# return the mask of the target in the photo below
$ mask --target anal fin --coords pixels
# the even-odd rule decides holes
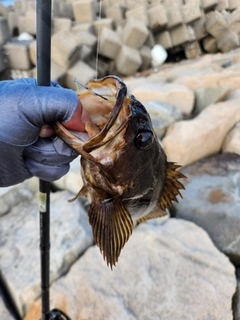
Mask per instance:
[[[111,267],[116,264],[120,255],[122,249],[132,233],[132,230],[134,226],[132,219],[128,210],[124,205],[120,199],[114,197],[106,200],[101,200],[94,196],[88,211],[89,221],[92,227],[93,236],[103,255],[104,259]]]
[[[148,214],[145,216],[144,216],[137,220],[138,223],[144,222],[148,220],[162,217],[167,215],[167,212],[166,211],[159,208],[156,208],[156,209],[152,211]]]

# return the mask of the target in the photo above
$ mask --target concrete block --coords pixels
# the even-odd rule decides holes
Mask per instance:
[[[79,59],[82,61],[89,61],[93,56],[93,54],[94,52],[92,48],[84,44],[83,44],[80,49],[80,54]],[[95,61],[96,59],[96,53],[95,55]]]
[[[72,80],[76,77],[79,81],[80,82],[84,84],[87,84],[89,80],[95,78],[95,70],[89,66],[89,65],[82,61],[79,61],[73,65],[67,72],[66,76],[64,78],[64,85],[69,88],[75,90],[77,89],[76,83]]]
[[[152,48],[155,44],[155,40],[152,32],[149,32],[148,36],[144,43],[144,45],[149,47]]]
[[[99,53],[104,56],[111,59],[115,59],[120,49],[122,44],[121,39],[118,33],[114,31],[107,28],[103,28],[100,34],[99,43]]]
[[[107,62],[99,57],[99,58],[96,64],[96,57],[93,56],[92,58],[88,60],[88,64],[92,69],[96,70],[96,74],[95,77],[97,78],[101,78],[107,75],[112,74],[110,73],[109,72],[109,62]],[[111,61],[113,61],[112,59]]]
[[[24,70],[15,69],[11,69],[10,71],[11,79],[16,80],[14,79],[27,78],[31,78],[35,77],[34,74],[34,69]]]
[[[201,0],[201,6],[205,11],[210,9],[214,7],[218,4],[218,0]]]
[[[60,1],[56,0],[52,0],[52,18],[56,18],[60,17]]]
[[[93,0],[81,0],[73,2],[73,14],[76,22],[79,23],[86,23],[93,22],[96,18],[96,13],[95,9],[94,2]]]
[[[240,0],[228,0],[229,2],[229,9],[231,10],[238,9],[236,8],[240,7]]]
[[[133,9],[126,11],[126,18],[127,20],[131,18],[133,18],[137,19],[141,21],[146,25],[148,25],[148,20],[146,8],[144,5],[140,5],[136,7]]]
[[[105,18],[101,19],[98,19],[93,22],[94,33],[97,35],[98,35],[99,31],[100,33],[103,28],[113,29],[113,20],[110,18]]]
[[[205,17],[204,11],[201,11],[201,18],[192,23],[192,26],[195,32],[196,38],[198,40],[199,40],[207,36],[208,34],[205,27],[206,19],[206,15]]]
[[[217,11],[213,11],[207,15],[207,17],[205,26],[208,33],[214,37],[217,38],[221,37],[222,33],[226,31],[227,27],[227,23],[223,16],[218,12]]]
[[[26,42],[15,40],[10,42],[9,42],[4,45],[4,50],[5,48],[8,58],[8,62],[11,69],[28,70],[31,68],[31,64],[29,54],[29,48],[30,42]]]
[[[145,70],[151,67],[151,63],[152,59],[151,49],[149,47],[145,46],[143,46],[139,51],[142,61],[142,62],[140,70]]]
[[[22,12],[22,0],[15,0],[14,3],[13,8],[14,6],[14,11],[16,12],[20,12],[18,13]]]
[[[230,12],[225,10],[221,10],[221,11],[222,16],[226,19],[227,23],[228,23],[229,18],[230,20],[231,14]]]
[[[125,76],[134,74],[140,67],[142,63],[142,60],[139,51],[135,49],[128,47],[124,45],[125,46],[122,46],[120,51],[115,61],[117,70],[123,74]]]
[[[146,0],[138,0],[136,4],[136,0],[125,0],[125,5],[127,9],[132,10],[130,9],[135,9],[137,5],[138,6],[146,6],[147,2]],[[112,0],[112,2],[114,1],[115,3],[115,0]]]
[[[8,13],[7,7],[4,6],[2,2],[0,2],[0,16],[5,17],[7,17]]]
[[[192,41],[194,42],[190,42],[185,45],[184,46],[184,52],[187,59],[194,59],[202,55],[202,51],[198,41]]]
[[[115,23],[116,24],[121,23],[124,19],[124,15],[125,11],[123,7],[118,4],[116,4],[109,8],[107,8],[106,13],[105,12],[107,18],[111,18]]]
[[[9,29],[11,35],[15,35],[19,33],[19,17],[21,14],[22,13],[12,11],[8,12],[8,13],[7,17]]]
[[[0,45],[5,43],[6,41],[10,39],[10,33],[8,25],[8,22],[6,18],[2,17],[0,17]]]
[[[64,78],[66,74],[66,70],[58,65],[51,61],[51,80],[59,82],[62,85],[64,85],[64,83],[62,83],[62,79]],[[34,78],[37,78],[37,69],[36,67],[32,69],[31,70]]]
[[[159,30],[165,27],[166,26],[168,21],[165,9],[163,5],[159,4],[157,5],[151,6],[147,11],[148,19],[149,23],[149,27],[153,30]]]
[[[193,1],[191,4],[190,2],[184,5],[180,8],[182,17],[184,23],[190,23],[200,18],[201,18],[201,13],[199,5]]]
[[[2,46],[0,46],[0,73],[4,71],[6,69],[7,65],[7,60],[5,55],[4,50]]]
[[[167,0],[166,2],[166,0],[162,3],[164,4],[166,8],[177,7],[181,6],[181,4],[182,6],[184,1],[182,0]]]
[[[71,32],[71,33],[75,34],[73,33],[77,33],[83,31],[84,31],[92,33],[94,33],[93,24],[91,23],[85,23],[81,24],[77,24],[72,27]]]
[[[124,76],[122,73],[117,70],[115,61],[110,61],[109,66],[109,71],[108,75],[109,74],[115,75],[121,78],[125,77]]]
[[[146,40],[148,36],[149,32],[146,26],[142,21],[135,19],[128,19],[125,26],[123,29],[122,38],[124,44],[132,48],[138,49],[143,45]]]
[[[216,53],[218,52],[217,43],[216,39],[213,37],[209,35],[210,36],[205,37],[202,42],[204,50],[209,53]]]
[[[173,47],[176,46],[186,43],[186,42],[195,40],[195,34],[193,28],[184,24],[181,25],[175,28],[170,31],[170,35]]]
[[[32,35],[36,35],[36,12],[30,11],[29,11],[25,13],[25,29],[24,31]]]
[[[226,30],[217,40],[217,46],[220,51],[224,52],[228,52],[231,50],[236,49],[239,45],[239,38],[237,34],[232,31],[228,30]]]
[[[155,36],[155,40],[156,44],[158,44],[162,45],[165,49],[169,49],[173,47],[171,38],[170,33],[169,31],[164,31],[162,32],[161,32]]]
[[[35,40],[31,42],[29,46],[29,57],[32,64],[34,65],[38,64],[35,62],[37,61],[36,50],[36,42]]]
[[[166,12],[168,20],[167,26],[168,28],[172,28],[177,26],[181,24],[182,24],[183,20],[182,19],[181,11],[179,6],[175,6],[168,9],[166,9]]]
[[[57,33],[61,31],[70,31],[72,27],[72,21],[70,19],[66,18],[54,18],[52,21],[52,32],[53,34]]]
[[[240,6],[239,8],[235,10],[230,14],[229,15],[227,19],[228,24],[228,28],[232,31],[236,33],[240,33]]]
[[[220,11],[224,10],[228,10],[229,8],[229,0],[218,0],[218,3],[216,7],[215,6],[215,10]]]
[[[110,6],[112,6],[116,4],[122,6],[122,7],[126,7],[127,5],[127,0],[108,0]],[[141,3],[141,1],[137,2],[140,3]],[[106,0],[102,1],[104,2]],[[136,1],[135,4],[136,6]]]
[[[92,49],[96,47],[97,41],[97,37],[91,33],[86,31],[81,31],[75,34],[74,35],[75,41],[76,43],[79,47],[83,45],[87,45],[88,47],[92,48]]]
[[[68,3],[60,1],[58,3],[58,15],[57,15],[58,17],[67,18],[73,20],[74,18],[73,12],[73,8],[72,3]],[[56,18],[56,15],[55,16]]]
[[[63,68],[57,64],[52,61],[51,62],[51,80],[56,81],[60,83],[61,83],[61,81],[64,77],[66,75],[66,71],[65,68]]]
[[[199,6],[201,6],[201,0],[184,0],[184,4],[193,3],[194,3]]]
[[[51,52],[51,58],[53,62],[66,69],[70,67],[73,63],[74,64],[79,57],[79,48],[76,43],[75,40],[74,35],[67,31],[62,31],[52,36],[52,40],[51,41],[52,45]]]
[[[22,3],[22,8],[23,12],[34,12],[36,15],[36,1],[34,0],[23,0]]]

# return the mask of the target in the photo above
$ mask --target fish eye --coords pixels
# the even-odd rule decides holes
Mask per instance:
[[[144,131],[139,133],[138,133],[136,137],[135,138],[135,144],[137,148],[144,150],[146,150],[150,148],[152,144],[153,140],[153,133],[150,131]]]

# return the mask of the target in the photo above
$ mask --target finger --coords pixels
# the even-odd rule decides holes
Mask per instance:
[[[64,122],[63,125],[68,129],[76,131],[86,131],[85,128],[86,122],[91,121],[90,115],[88,113],[83,107],[80,101],[80,99],[77,106],[77,107],[70,121]]]
[[[45,138],[50,137],[55,135],[55,131],[54,130],[50,125],[44,124],[41,129],[39,136],[42,138]]]

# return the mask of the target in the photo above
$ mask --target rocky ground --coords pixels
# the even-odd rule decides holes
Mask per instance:
[[[182,172],[188,177],[184,182],[185,189],[182,193],[183,197],[170,211],[170,216],[141,224],[135,228],[132,236],[124,248],[117,265],[112,271],[106,265],[98,249],[94,244],[87,218],[85,200],[81,199],[71,203],[66,202],[80,189],[82,183],[79,171],[79,158],[72,164],[71,171],[63,178],[54,184],[55,191],[51,195],[51,308],[58,307],[67,313],[73,320],[100,319],[146,320],[144,319],[179,320],[222,320],[240,320],[240,297],[239,293],[240,269],[240,87],[240,49],[226,54],[205,55],[194,60],[186,60],[179,63],[163,65],[158,71],[148,71],[133,77],[123,79],[132,93],[145,105],[151,115],[155,130],[161,139],[169,161],[175,161],[184,166]],[[32,179],[20,185],[0,190],[0,266],[1,274],[14,300],[20,314],[25,320],[40,319],[39,238],[37,181]],[[9,313],[0,292],[0,308],[1,320],[15,319]]]

